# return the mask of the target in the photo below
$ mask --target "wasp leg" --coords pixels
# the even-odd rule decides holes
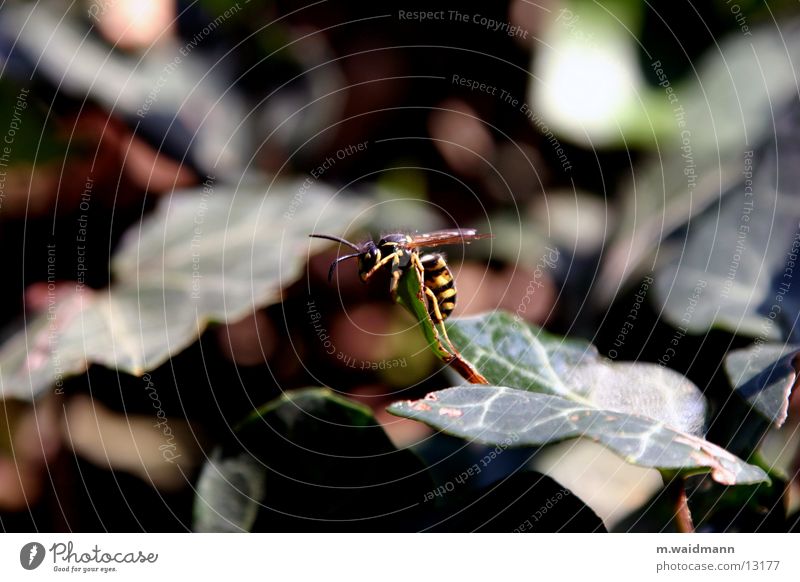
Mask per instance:
[[[459,353],[448,336],[444,323],[444,319],[441,313],[438,300],[432,290],[425,285],[425,293],[428,297],[433,314],[434,324],[441,326],[442,333],[453,353],[457,354]]]
[[[400,267],[399,254],[392,263],[391,272],[390,288],[389,289],[392,300],[396,302],[397,298],[397,290],[399,283],[399,281],[403,271]]]
[[[456,355],[460,355],[458,351],[453,344],[448,335],[444,323],[444,319],[439,308],[439,303],[433,291],[424,284],[424,267],[418,255],[414,253],[411,259],[412,264],[417,271],[419,279],[425,294],[428,298],[430,302],[430,308],[433,312],[434,333],[438,334],[436,330],[437,325],[439,326],[452,354]]]
[[[363,280],[365,281],[369,279],[373,274],[388,263],[392,261],[399,261],[400,254],[398,252],[394,252],[384,257],[379,259],[377,263],[368,271],[363,275]],[[378,256],[380,257],[380,253]]]

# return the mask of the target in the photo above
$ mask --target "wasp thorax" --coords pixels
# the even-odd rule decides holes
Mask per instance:
[[[379,241],[378,246],[382,248],[386,246],[394,247],[399,244],[408,244],[412,240],[410,236],[406,234],[400,233],[384,235]]]
[[[478,234],[475,229],[448,229],[413,236],[403,233],[393,233],[382,236],[376,244],[373,240],[357,245],[336,236],[313,234],[309,236],[335,241],[352,248],[355,252],[336,259],[329,268],[329,281],[332,277],[336,266],[341,261],[356,258],[360,279],[366,283],[376,272],[385,271],[389,275],[391,296],[396,299],[398,286],[404,274],[413,269],[421,277],[430,314],[435,324],[440,324],[451,314],[455,307],[457,294],[452,273],[446,262],[444,255],[437,253],[431,253],[420,256],[420,249],[450,244],[465,244],[472,241],[493,236]]]

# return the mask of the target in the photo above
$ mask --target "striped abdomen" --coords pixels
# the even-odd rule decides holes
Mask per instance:
[[[437,300],[440,313],[443,320],[447,318],[455,308],[456,300],[456,290],[453,276],[445,261],[444,257],[440,254],[428,254],[423,256],[420,260],[424,269],[424,285],[432,291]],[[431,314],[435,317],[433,306],[430,305]]]

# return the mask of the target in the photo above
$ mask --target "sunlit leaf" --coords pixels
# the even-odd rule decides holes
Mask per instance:
[[[650,363],[612,362],[601,356],[589,342],[552,335],[503,311],[481,316],[453,320],[448,326],[451,338],[465,356],[491,383],[558,396],[599,408],[648,416],[682,431],[698,435],[702,432],[705,414],[705,400],[697,387],[683,376],[667,368]]]
[[[572,438],[586,437],[605,445],[630,463],[681,473],[710,472],[716,481],[727,484],[768,480],[761,468],[747,464],[722,448],[701,438],[706,402],[695,385],[675,372],[653,364],[607,362],[589,343],[553,336],[502,312],[452,321],[448,326],[451,338],[467,359],[494,385],[483,388],[464,386],[430,394],[424,400],[399,402],[389,408],[392,413],[419,420],[452,434],[490,444],[539,446]]]
[[[759,468],[745,463],[718,446],[705,440],[669,427],[654,419],[645,416],[601,409],[556,396],[500,386],[473,385],[451,388],[433,393],[423,400],[397,402],[388,409],[394,414],[419,420],[453,435],[484,443],[523,446],[538,446],[579,437],[588,438],[605,445],[629,462],[638,465],[685,473],[710,472],[715,480],[723,484],[753,483],[768,480],[767,475]]]

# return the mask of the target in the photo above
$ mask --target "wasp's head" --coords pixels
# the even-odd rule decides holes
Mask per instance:
[[[361,252],[357,254],[358,260],[358,270],[360,278],[365,282],[367,279],[367,274],[377,263],[380,258],[379,247],[371,240],[361,244]]]
[[[341,261],[353,258],[358,258],[358,263],[359,273],[362,279],[365,280],[364,275],[377,262],[378,256],[378,248],[372,240],[357,245],[339,237],[330,235],[312,234],[309,237],[330,240],[349,246],[357,252],[347,255],[338,257],[330,266],[328,277],[329,281],[331,280],[336,267]]]

